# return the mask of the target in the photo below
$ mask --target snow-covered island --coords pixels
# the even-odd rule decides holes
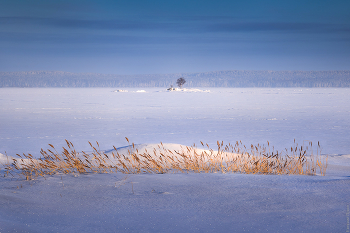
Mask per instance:
[[[204,90],[193,88],[177,88],[171,87],[167,89],[167,91],[184,92],[208,92],[209,94],[210,90]]]

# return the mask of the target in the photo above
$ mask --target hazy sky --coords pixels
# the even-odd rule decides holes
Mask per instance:
[[[350,0],[320,0],[316,1],[298,0],[246,0],[242,1],[226,0],[61,0],[0,0],[0,71],[58,70],[74,72],[91,72],[125,74],[194,72],[227,70],[350,70]]]

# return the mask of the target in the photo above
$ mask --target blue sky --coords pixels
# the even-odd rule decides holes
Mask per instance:
[[[131,0],[123,1],[101,0],[0,0],[0,71],[59,70],[73,72],[90,72],[124,74],[199,72],[222,70],[350,70],[350,0],[291,1],[259,0],[234,1],[202,0],[173,1]]]

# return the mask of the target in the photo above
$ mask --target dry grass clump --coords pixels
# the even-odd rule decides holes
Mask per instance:
[[[17,154],[18,158],[12,158],[12,161],[4,165],[5,169],[5,176],[8,175],[19,174],[28,180],[32,179],[39,176],[45,176],[60,173],[68,174],[73,173],[110,173],[119,172],[127,174],[148,173],[167,173],[180,172],[211,173],[220,172],[224,173],[231,172],[236,172],[248,174],[268,174],[281,175],[286,174],[309,175],[316,175],[317,171],[321,175],[325,175],[328,160],[322,161],[319,154],[320,145],[318,144],[316,156],[312,151],[312,143],[305,147],[296,145],[280,153],[278,151],[270,150],[269,143],[267,147],[259,145],[248,148],[238,141],[233,145],[229,144],[224,146],[223,142],[217,142],[218,149],[215,151],[209,148],[208,144],[200,143],[207,149],[197,149],[195,145],[190,147],[182,147],[179,151],[166,149],[162,142],[152,151],[145,150],[141,152],[132,144],[129,148],[127,154],[120,154],[115,147],[113,152],[107,153],[100,150],[97,142],[97,149],[89,142],[92,149],[92,153],[81,152],[77,152],[74,147],[72,142],[66,141],[67,147],[63,147],[63,151],[59,153],[52,144],[48,144],[51,148],[45,151],[41,150],[42,158],[36,159],[30,154],[25,154],[21,155]]]

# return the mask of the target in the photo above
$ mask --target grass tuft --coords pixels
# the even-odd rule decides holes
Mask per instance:
[[[66,147],[62,147],[62,152],[58,152],[52,144],[49,144],[50,149],[46,150],[41,149],[40,153],[43,157],[36,159],[30,154],[17,155],[17,158],[12,158],[12,161],[4,164],[5,176],[18,174],[28,181],[41,176],[43,177],[60,173],[68,174],[83,173],[121,173],[128,174],[151,173],[174,173],[179,172],[186,173],[190,172],[201,173],[215,173],[219,172],[224,173],[234,172],[247,174],[294,175],[325,175],[327,166],[327,159],[321,159],[321,148],[319,142],[317,148],[317,155],[313,154],[312,145],[310,141],[307,146],[299,146],[294,142],[294,146],[281,152],[276,151],[270,148],[269,142],[267,142],[268,146],[260,145],[247,147],[243,145],[241,141],[237,141],[234,145],[230,144],[226,145],[222,142],[217,141],[217,150],[215,151],[210,148],[208,144],[201,143],[204,149],[199,149],[194,146],[183,146],[179,151],[166,149],[162,142],[151,151],[139,152],[133,143],[126,154],[120,154],[115,146],[113,152],[107,153],[100,150],[98,142],[96,142],[97,147],[90,142],[89,143],[93,151],[89,153],[76,151],[72,142],[66,140]],[[130,143],[128,138],[125,139]]]

